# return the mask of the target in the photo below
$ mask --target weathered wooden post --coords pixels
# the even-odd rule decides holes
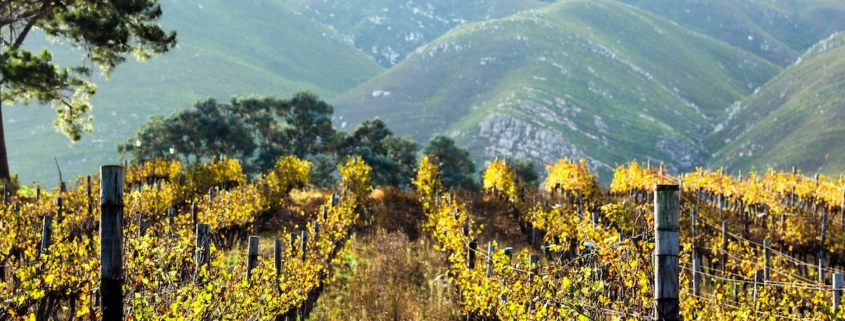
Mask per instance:
[[[195,236],[196,238],[195,242],[196,246],[196,263],[197,271],[199,272],[201,267],[206,264],[210,261],[211,229],[210,224],[197,224]]]
[[[698,219],[697,207],[693,207],[691,214],[692,240],[693,239],[692,253],[693,265],[693,288],[695,296],[700,296],[701,278],[701,260],[698,255],[695,245],[695,241],[697,238],[697,217]]]
[[[680,320],[679,293],[679,255],[680,251],[679,234],[679,185],[663,185],[657,184],[654,189],[655,193],[654,201],[655,215],[654,221],[655,225],[655,305],[654,316],[656,320]]]
[[[492,277],[493,269],[493,247],[492,242],[488,242],[488,246],[487,249],[488,253],[487,262],[487,269],[486,274],[487,278]]]
[[[827,209],[824,209],[822,217],[821,236],[820,247],[818,257],[818,272],[819,282],[824,285],[825,281],[825,273],[824,268],[826,261],[825,254],[825,246],[826,230],[827,224],[826,224],[828,213]]]
[[[57,199],[57,210],[56,217],[57,223],[61,224],[63,213],[63,199],[60,195]],[[122,198],[122,194],[121,192],[121,196]]]
[[[146,233],[147,224],[146,219],[142,218],[139,218],[138,225],[139,223],[139,237],[143,237]]]
[[[281,274],[282,258],[282,252],[283,248],[282,241],[278,239],[276,239],[274,243],[274,268],[277,276]]]
[[[727,252],[728,248],[728,237],[727,233],[728,229],[728,222],[723,220],[722,225],[722,248],[721,246],[722,254],[722,260],[721,264],[722,266],[723,272],[726,272],[727,268],[727,264],[728,256]]]
[[[833,313],[837,315],[839,307],[843,291],[843,273],[835,273],[833,276]]]
[[[198,215],[197,210],[198,208],[196,203],[192,201],[191,210],[192,223],[196,225],[198,222]]]
[[[100,286],[102,320],[122,320],[124,295],[122,291],[123,279],[123,244],[122,240],[124,207],[123,198],[123,192],[125,176],[125,168],[118,165],[101,166],[101,174],[100,205],[101,209],[100,234],[101,275]]]
[[[475,265],[477,246],[477,241],[474,239],[469,242],[469,246],[467,264],[468,269],[470,270],[474,269]]]
[[[770,240],[766,239],[765,239],[763,244],[764,246],[764,250],[765,266],[764,273],[763,277],[765,282],[768,282],[771,278],[772,267],[771,264],[771,247]]]
[[[86,189],[87,199],[86,199],[88,204],[87,209],[88,216],[91,217],[93,216],[93,210],[92,189],[92,180],[91,175],[87,175],[87,180]]]
[[[528,283],[532,283],[534,279],[535,275],[539,269],[539,257],[536,255],[533,254],[529,255],[529,276]]]
[[[315,241],[319,240],[320,230],[321,226],[319,221],[315,221],[314,224],[314,234],[313,238]]]
[[[693,292],[696,297],[700,296],[701,290],[701,259],[693,255]]]
[[[51,238],[53,229],[52,222],[52,216],[47,215],[43,217],[42,234],[40,253],[44,254],[51,243]]]
[[[41,191],[40,186],[36,186],[36,198],[35,196],[36,204],[39,200],[40,202]],[[843,189],[843,199],[845,199],[845,189]]]
[[[302,262],[306,262],[307,258],[307,249],[308,231],[304,230],[301,233],[301,238]]]
[[[321,206],[322,215],[322,219],[325,223],[327,221],[328,215],[328,208],[325,206]]]
[[[247,269],[247,280],[251,283],[252,270],[256,267],[258,259],[259,240],[258,236],[253,235],[249,237],[248,246]]]

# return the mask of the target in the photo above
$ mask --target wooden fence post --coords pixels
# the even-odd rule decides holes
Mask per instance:
[[[827,224],[826,224],[828,213],[827,209],[825,209],[822,216],[821,237],[820,247],[818,257],[818,277],[821,284],[825,284],[825,273],[824,268],[826,261],[825,254],[825,246],[826,230]],[[816,176],[818,177],[818,173]]]
[[[196,202],[192,202],[191,209],[191,216],[193,224],[195,224],[195,226],[198,222],[198,217],[197,210],[198,208]]]
[[[62,220],[63,212],[63,199],[60,195],[57,199],[57,205],[56,222],[60,224]],[[122,194],[121,192],[121,196],[122,198]]]
[[[101,166],[100,205],[101,209],[100,234],[101,275],[100,286],[102,320],[122,320],[124,295],[122,290],[123,280],[123,213],[124,209],[123,194],[125,175],[125,169],[118,165]]]
[[[89,217],[93,216],[93,209],[92,188],[92,180],[91,175],[87,175],[87,180],[86,189],[87,199],[86,199],[88,204],[87,209],[88,213],[87,211]]]
[[[701,259],[697,257],[693,256],[693,292],[696,297],[700,296],[701,290]]]
[[[328,217],[328,208],[325,206],[321,206],[322,218],[324,222],[326,222]]]
[[[258,258],[259,240],[258,236],[253,235],[249,237],[248,246],[247,271],[247,281],[251,283],[252,270],[256,267]]]
[[[283,250],[282,246],[282,241],[278,239],[276,239],[274,243],[274,267],[278,280],[278,274],[279,276],[281,272],[282,258],[282,250]]]
[[[509,260],[512,260],[513,250],[513,248],[511,247],[506,247],[503,249],[503,253],[507,256],[508,256]]]
[[[722,259],[721,266],[722,264],[723,273],[727,271],[727,264],[728,256],[727,252],[728,248],[728,237],[727,233],[728,227],[728,222],[723,220],[722,225],[722,248],[721,246],[722,254]]]
[[[488,246],[487,249],[488,253],[487,262],[487,268],[486,275],[488,278],[492,277],[493,269],[493,247],[492,242],[488,242]]]
[[[532,283],[534,279],[535,275],[539,269],[538,264],[539,266],[539,257],[536,255],[533,254],[529,255],[529,276],[528,283]]]
[[[139,223],[139,237],[143,237],[146,233],[146,227],[147,229],[146,223],[147,223],[145,219],[143,218],[139,218],[138,225]],[[138,213],[139,215],[141,214],[139,213]]]
[[[40,253],[44,254],[51,243],[51,238],[53,229],[52,222],[52,216],[47,215],[43,217],[42,234]]]
[[[655,243],[655,305],[654,316],[656,320],[680,320],[679,296],[679,255],[680,251],[679,234],[679,185],[661,185],[657,184],[654,189],[655,193],[654,201]]]
[[[467,261],[467,266],[469,270],[473,270],[475,266],[476,253],[477,249],[477,241],[474,239],[469,242],[468,258]]]
[[[697,238],[697,220],[698,216],[697,207],[693,207],[691,214],[692,239],[693,241],[692,251],[693,267],[693,288],[695,296],[700,296],[701,278],[701,261],[695,248],[695,241]]]
[[[765,239],[763,244],[764,246],[765,268],[763,277],[765,282],[768,282],[771,278],[772,267],[771,264],[771,246],[770,241],[769,239]]]
[[[210,260],[211,228],[209,224],[197,224],[195,236],[196,238],[195,242],[196,246],[196,263],[197,271],[199,271],[202,266],[207,264]]]
[[[304,230],[303,230],[301,234],[301,238],[302,262],[306,262],[307,258],[307,247],[308,235],[308,231]]]
[[[833,310],[834,314],[838,313],[840,303],[843,291],[843,273],[835,273],[833,276]]]

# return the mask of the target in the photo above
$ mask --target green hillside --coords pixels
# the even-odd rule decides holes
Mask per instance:
[[[717,151],[711,163],[715,166],[724,166],[731,170],[748,170],[754,167],[759,171],[771,167],[785,170],[794,166],[808,173],[820,172],[831,174],[845,172],[845,164],[840,160],[845,159],[845,128],[842,124],[845,119],[845,43],[845,34],[837,34],[815,45],[793,65],[764,86],[758,92],[733,106],[731,119],[707,139],[707,144]]]
[[[100,89],[92,101],[95,133],[84,136],[81,142],[74,144],[51,127],[55,114],[46,107],[4,107],[4,118],[11,171],[20,173],[25,183],[35,180],[52,183],[58,180],[53,157],[58,158],[65,176],[94,172],[103,164],[117,162],[115,144],[132,136],[140,123],[155,114],[167,114],[190,105],[198,99],[210,96],[225,100],[236,94],[256,94],[286,96],[298,90],[310,90],[326,98],[330,98],[384,71],[371,59],[338,37],[328,28],[292,11],[278,1],[242,2],[215,0],[201,2],[172,0],[162,0],[163,14],[162,25],[168,30],[177,30],[179,43],[177,49],[143,63],[137,63],[131,58],[113,72],[111,80],[94,79]],[[80,53],[69,52],[65,45],[51,45],[59,61],[78,62]],[[29,44],[32,49],[47,44],[40,35],[33,35]]]
[[[781,66],[788,66],[803,52],[818,41],[837,31],[845,30],[845,19],[840,18],[845,14],[845,2],[834,0],[718,0],[696,1],[656,0],[620,0],[672,20],[682,25],[753,53]]]
[[[378,114],[402,134],[410,134],[419,141],[426,141],[433,133],[448,133],[470,148],[478,160],[507,155],[531,157],[547,163],[564,156],[589,158],[594,168],[605,169],[632,159],[664,161],[673,169],[687,169],[704,163],[708,154],[700,140],[712,130],[711,121],[723,116],[726,106],[748,94],[778,72],[780,68],[749,53],[683,28],[665,19],[614,1],[574,1],[561,1],[538,10],[527,11],[507,18],[464,25],[418,50],[402,63],[334,100],[337,111],[349,125]]]
[[[433,0],[421,2],[394,0],[347,1],[342,0],[283,0],[304,15],[312,18],[328,26],[337,32],[338,36],[353,44],[386,68],[398,63],[417,48],[439,37],[451,29],[466,23],[504,17],[523,10],[537,8],[545,5],[550,1],[528,0],[475,0],[471,1]]]

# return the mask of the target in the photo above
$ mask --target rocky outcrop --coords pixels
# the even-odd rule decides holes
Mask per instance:
[[[476,142],[477,146],[471,146],[477,150],[483,149],[484,156],[491,158],[507,156],[522,158],[530,158],[540,163],[552,163],[564,157],[574,160],[586,159],[590,168],[594,172],[600,169],[611,169],[611,167],[604,163],[592,158],[565,138],[561,132],[539,126],[506,114],[492,113],[484,118],[479,124],[480,128]]]

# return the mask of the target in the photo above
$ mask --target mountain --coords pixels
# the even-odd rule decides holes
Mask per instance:
[[[734,104],[730,111],[731,117],[706,139],[707,143],[715,153],[711,162],[715,166],[723,166],[731,170],[749,170],[753,167],[760,171],[770,167],[786,170],[794,166],[806,172],[819,172],[834,174],[845,172],[845,164],[840,161],[845,158],[845,125],[845,45],[845,34],[838,33],[820,42],[811,48],[792,65],[752,95]]]
[[[285,0],[287,4],[296,10],[336,31],[337,35],[360,49],[387,69],[400,62],[417,48],[437,38],[452,29],[466,23],[505,17],[523,10],[538,8],[548,3],[536,0],[430,0],[417,2],[402,0],[380,0],[358,1],[332,0]]]
[[[51,184],[59,179],[53,158],[57,157],[65,178],[98,171],[100,165],[117,162],[116,144],[132,136],[141,122],[156,114],[168,115],[176,110],[189,107],[198,99],[212,96],[225,101],[238,94],[258,94],[285,97],[296,91],[309,90],[329,99],[380,73],[384,70],[370,58],[338,36],[329,28],[295,12],[279,1],[245,1],[205,0],[199,1],[161,0],[163,15],[161,23],[166,30],[178,30],[178,48],[143,63],[138,63],[132,57],[115,69],[110,80],[94,77],[99,90],[92,100],[94,133],[83,137],[79,143],[73,144],[63,135],[55,131],[51,125],[55,115],[49,106],[3,107],[7,144],[11,171],[21,173],[24,184],[36,180]],[[38,51],[43,46],[52,48],[58,61],[79,64],[81,52],[71,52],[67,45],[47,43],[40,35],[31,35],[26,45]]]
[[[669,19],[693,30],[710,36],[755,54],[783,67],[793,63],[797,57],[815,43],[835,32],[845,30],[845,5],[844,1],[820,0],[719,0],[695,1],[659,0],[620,0]]]
[[[675,170],[689,169],[706,161],[709,153],[701,140],[712,130],[712,123],[725,114],[725,107],[749,94],[780,71],[779,67],[750,53],[685,28],[664,18],[616,1],[569,0],[495,20],[464,24],[416,51],[394,67],[333,100],[337,113],[347,125],[376,116],[383,118],[400,134],[409,134],[419,141],[427,141],[433,133],[447,133],[469,148],[478,161],[503,156],[532,157],[543,162],[551,162],[563,156],[589,159],[591,166],[605,173],[616,164],[633,159],[662,161]]]

